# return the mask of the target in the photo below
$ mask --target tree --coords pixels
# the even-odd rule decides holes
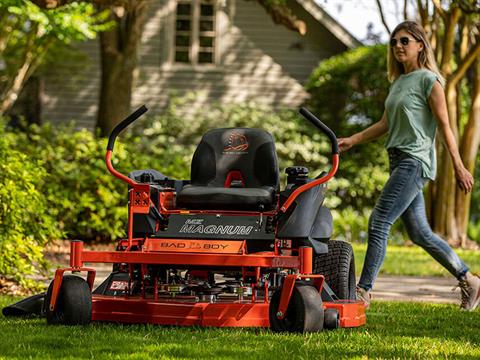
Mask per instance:
[[[100,34],[100,45],[102,78],[96,127],[100,129],[101,135],[106,136],[120,120],[126,116],[130,110],[131,98],[135,71],[137,67],[137,55],[143,28],[148,1],[144,0],[94,0],[95,5],[100,9],[108,9],[110,13],[110,19],[115,23],[115,27]],[[306,26],[304,22],[297,19],[286,5],[284,0],[255,0],[271,15],[273,21],[301,34],[305,34]],[[50,9],[60,7],[69,4],[72,0],[31,0],[39,6]]]
[[[92,5],[74,3],[64,7],[50,11],[43,10],[29,1],[17,0],[7,0],[1,2],[0,7],[0,58],[0,107],[0,113],[4,113],[9,110],[14,103],[27,80],[45,59],[46,54],[53,48],[67,45],[74,41],[81,41],[95,37],[97,32],[105,27],[105,15],[96,11]]]

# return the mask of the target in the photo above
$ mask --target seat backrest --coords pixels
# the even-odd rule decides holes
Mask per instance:
[[[193,156],[191,170],[191,179],[192,185],[201,186],[228,187],[232,179],[242,181],[243,187],[252,188],[258,188],[264,186],[268,186],[278,189],[279,183],[279,173],[275,146],[272,136],[264,130],[247,128],[222,128],[208,131],[202,138]]]

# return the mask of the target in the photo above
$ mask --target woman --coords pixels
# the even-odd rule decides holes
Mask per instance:
[[[357,297],[369,306],[371,297],[370,293],[385,256],[388,235],[392,224],[401,216],[412,241],[422,247],[443,266],[458,279],[462,297],[461,309],[472,311],[478,306],[480,299],[480,278],[472,274],[467,267],[443,239],[432,232],[426,218],[425,207],[422,190],[428,179],[434,180],[436,171],[435,140],[436,127],[439,126],[447,149],[453,162],[458,185],[466,193],[471,191],[473,186],[473,178],[463,164],[449,122],[444,92],[442,87],[443,79],[439,73],[430,45],[421,26],[411,21],[405,21],[397,26],[391,36],[388,53],[388,77],[392,84],[385,103],[385,110],[381,120],[364,130],[349,137],[338,139],[340,150],[345,151],[357,144],[368,142],[388,133],[386,144],[390,162],[390,177],[385,186],[369,219],[368,238],[368,246],[364,265],[357,289]]]

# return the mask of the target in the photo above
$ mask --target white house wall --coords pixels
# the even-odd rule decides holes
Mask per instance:
[[[274,23],[262,7],[256,1],[230,0],[220,6],[217,21],[217,65],[199,66],[172,63],[173,52],[173,35],[175,0],[152,0],[139,54],[139,71],[133,94],[132,107],[145,103],[155,112],[159,112],[173,93],[180,94],[191,91],[198,93],[197,102],[191,106],[200,106],[206,102],[241,102],[251,100],[276,106],[298,107],[309,95],[304,91],[303,86],[308,77],[320,60],[345,50],[345,46],[295,2],[289,3],[295,14],[307,23],[307,35],[303,36]],[[100,80],[98,41],[91,41],[78,46],[87,53],[90,60],[86,62],[68,64],[59,69],[52,69],[46,80],[42,118],[57,123],[76,119],[79,127],[93,128],[95,121]]]

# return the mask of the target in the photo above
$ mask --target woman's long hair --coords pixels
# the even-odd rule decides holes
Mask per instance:
[[[389,38],[393,38],[398,31],[404,30],[410,34],[414,39],[423,43],[423,49],[418,56],[418,63],[421,68],[425,68],[435,73],[439,78],[441,83],[444,84],[445,80],[440,73],[430,44],[427,38],[424,30],[421,25],[413,21],[405,21],[396,26]],[[393,53],[393,50],[389,43],[388,48],[387,60],[388,72],[388,80],[391,82],[395,81],[399,76],[405,72],[403,65],[397,61]]]

